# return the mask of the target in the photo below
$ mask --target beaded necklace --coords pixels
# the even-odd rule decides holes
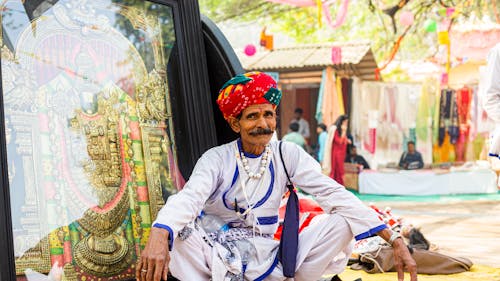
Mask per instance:
[[[251,172],[250,169],[249,162],[245,155],[244,156],[244,152],[240,151],[240,155],[243,166],[243,167],[249,178],[256,179],[260,179],[263,175],[266,169],[266,166],[270,151],[270,149],[269,145],[266,145],[265,150],[261,158],[259,168],[257,172]]]
[[[265,172],[267,165],[270,152],[270,145],[266,145],[265,149],[262,155],[258,170],[259,171],[255,173],[250,171],[249,161],[246,157],[239,143],[235,144],[236,152],[235,156],[238,162],[238,160],[242,161],[240,162],[248,176],[248,180],[253,179],[257,180],[261,180]],[[241,179],[241,185],[243,194],[248,205],[248,209],[241,213],[238,207],[236,199],[235,200],[235,209],[236,213],[240,218],[244,220],[249,212],[250,213],[255,206],[255,203],[253,204],[255,195],[259,192],[256,191],[261,188],[263,181],[260,181],[257,187],[253,192],[250,198],[248,195],[245,180]]]

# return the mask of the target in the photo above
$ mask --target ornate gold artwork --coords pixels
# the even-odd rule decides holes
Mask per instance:
[[[132,246],[121,236],[114,234],[112,234],[106,237],[98,238],[95,236],[87,236],[75,247],[74,252],[75,252],[74,257],[80,267],[85,268],[86,271],[96,276],[110,276],[115,275],[123,271],[133,262],[132,251]]]
[[[12,200],[17,274],[22,275],[27,268],[46,274],[53,265],[63,267],[63,280],[118,280],[134,278],[134,263],[145,244],[153,220],[164,203],[163,196],[177,191],[175,142],[166,71],[169,53],[164,40],[175,41],[171,8],[138,0],[134,5],[125,6],[109,1],[88,1],[64,0],[52,5],[48,0],[29,13],[35,18],[24,25],[24,29],[20,32],[3,23],[2,31],[2,77],[8,139],[9,181],[15,194]],[[2,23],[18,20],[10,11],[27,9],[22,1],[10,1],[3,4]],[[168,17],[169,26],[161,23],[160,17]]]

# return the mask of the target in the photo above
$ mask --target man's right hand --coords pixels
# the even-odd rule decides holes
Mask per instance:
[[[136,273],[136,279],[142,281],[153,281],[167,280],[168,268],[170,258],[168,241],[169,243],[169,233],[167,230],[160,228],[152,227],[148,241],[137,262]]]

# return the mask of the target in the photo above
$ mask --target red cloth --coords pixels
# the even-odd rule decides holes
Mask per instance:
[[[472,89],[464,87],[456,91],[456,99],[458,115],[459,127],[460,131],[458,139],[455,145],[456,149],[456,161],[465,161],[465,153],[466,143],[469,137],[470,127],[469,120],[470,122],[470,111],[472,99]]]
[[[299,216],[300,220],[299,233],[306,227],[310,224],[311,220],[317,215],[325,213],[324,212],[318,203],[317,203],[312,199],[299,194]],[[283,222],[286,209],[286,202],[281,202],[284,203],[279,209],[279,220]],[[273,237],[278,240],[281,238],[282,226],[280,225]]]
[[[279,104],[282,94],[280,90],[278,89],[276,81],[270,76],[261,72],[250,72],[245,74],[237,75],[224,84],[219,92],[217,103],[226,120],[230,117],[236,117],[246,108],[251,105],[262,104],[272,104],[274,108]]]
[[[344,185],[343,177],[344,173],[344,161],[346,156],[346,152],[348,140],[347,137],[341,137],[337,130],[333,139],[331,157],[331,170],[330,177],[340,184]]]

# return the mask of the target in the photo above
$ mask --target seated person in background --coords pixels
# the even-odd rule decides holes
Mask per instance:
[[[423,160],[421,155],[415,148],[415,144],[412,140],[407,143],[407,151],[403,153],[401,157],[399,162],[399,166],[400,168],[410,170],[415,169],[419,169],[423,168],[424,165]]]
[[[363,156],[357,154],[357,149],[355,145],[352,145],[348,147],[349,153],[347,154],[344,162],[348,163],[357,164],[364,167],[362,168],[364,169],[370,169],[370,167],[369,165]]]
[[[282,139],[284,141],[292,142],[298,145],[304,149],[306,149],[306,141],[304,137],[298,132],[299,130],[299,123],[294,122],[289,125],[290,132],[285,135]]]

